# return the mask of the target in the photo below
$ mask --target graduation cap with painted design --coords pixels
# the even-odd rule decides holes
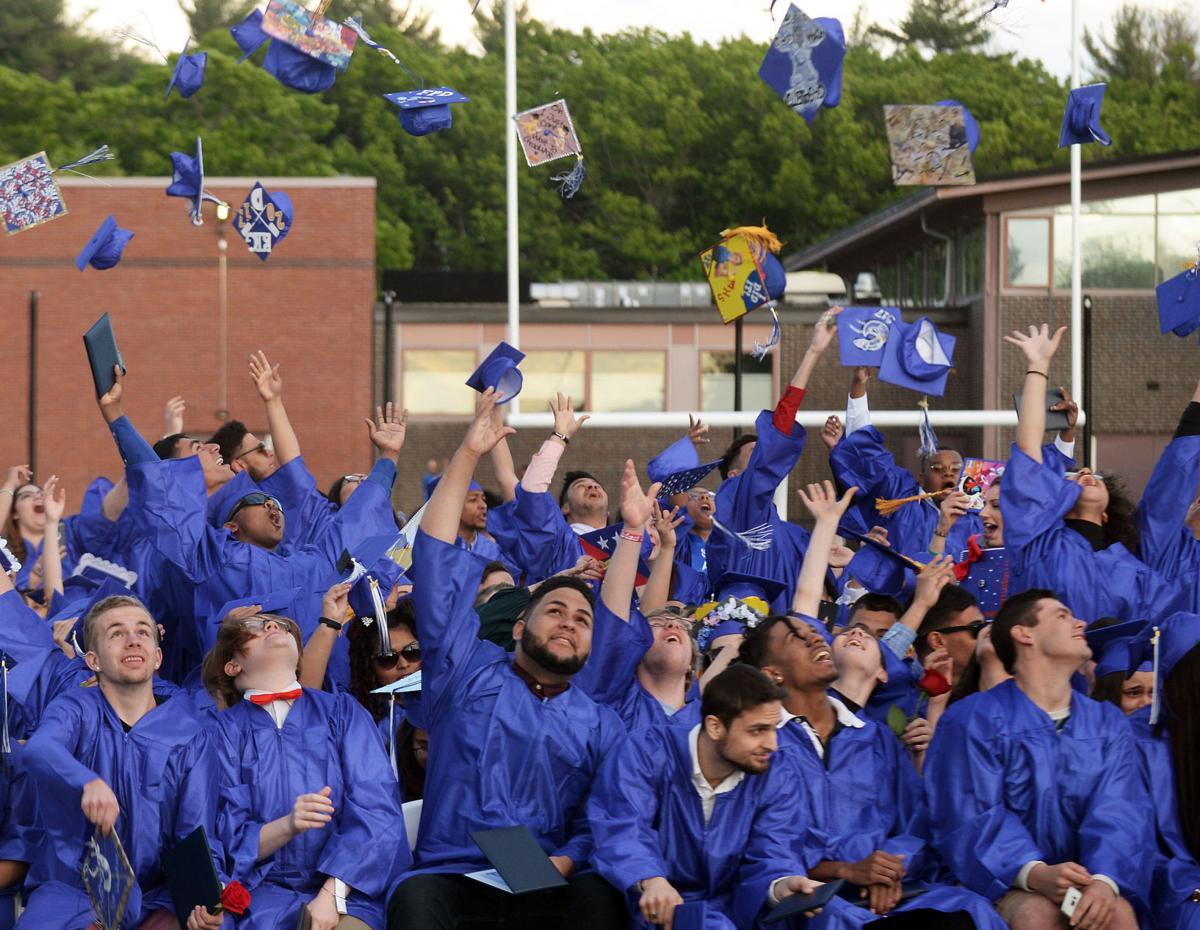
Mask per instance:
[[[78,169],[85,166],[111,160],[115,157],[105,144],[83,157],[61,166],[53,167],[45,151],[43,151],[0,167],[0,214],[3,218],[6,235],[12,235],[64,216],[68,211],[55,177],[59,172],[68,171],[83,175]]]
[[[823,17],[811,19],[794,4],[789,7],[758,71],[760,78],[778,94],[789,107],[811,124],[822,107],[831,108],[839,105],[842,86],[842,70],[846,44],[842,24],[836,19]]]
[[[674,495],[686,492],[697,486],[709,476],[719,465],[720,459],[671,473],[662,481],[662,485],[658,493],[658,500],[668,500]]]
[[[469,98],[448,87],[439,87],[388,93],[382,96],[398,108],[397,117],[404,131],[410,135],[418,137],[451,128],[453,121],[451,104],[470,102]]]
[[[771,614],[770,604],[785,592],[787,586],[777,579],[737,572],[724,572],[715,584],[716,600],[700,606],[692,616],[698,624],[696,641],[701,652],[705,652],[712,641],[726,635],[741,633],[754,628]]]

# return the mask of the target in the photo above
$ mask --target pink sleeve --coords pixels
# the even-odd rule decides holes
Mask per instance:
[[[554,476],[565,447],[562,443],[549,438],[543,444],[538,452],[533,455],[522,479],[521,486],[524,491],[532,493],[546,492],[549,488]]]

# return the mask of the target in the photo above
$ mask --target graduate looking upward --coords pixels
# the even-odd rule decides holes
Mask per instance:
[[[452,930],[461,920],[502,917],[524,926],[567,926],[580,930],[623,927],[622,897],[597,875],[583,870],[593,847],[583,805],[599,765],[622,734],[621,722],[572,683],[591,651],[594,610],[591,588],[575,577],[553,578],[538,587],[513,630],[515,654],[479,638],[479,615],[473,610],[483,565],[477,557],[456,545],[459,520],[470,483],[480,459],[513,430],[493,422],[494,393],[489,390],[427,505],[413,551],[414,602],[421,627],[422,665],[421,710],[428,723],[429,754],[415,868],[394,891],[388,909],[388,930]],[[528,828],[569,886],[535,898],[508,895],[465,876],[489,866],[469,834],[475,831],[518,825]]]
[[[1049,591],[1035,588],[1007,600],[991,627],[995,652],[1013,678],[952,705],[941,718],[924,770],[935,842],[948,867],[965,886],[997,902],[997,909],[1014,930],[1069,927],[1059,907],[1071,887],[1083,893],[1069,925],[1090,930],[1134,930],[1149,901],[1153,815],[1128,722],[1119,709],[1072,691],[1071,676],[1091,654],[1084,634],[1085,624]]]

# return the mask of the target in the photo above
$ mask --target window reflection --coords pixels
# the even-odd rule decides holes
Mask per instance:
[[[665,353],[658,351],[592,351],[592,390],[589,409],[599,412],[606,411],[634,412],[639,411],[662,411],[665,404]]]
[[[469,414],[474,412],[475,392],[464,384],[467,377],[479,363],[476,354],[473,350],[409,349],[402,352],[401,362],[402,404],[412,414]]]
[[[1049,282],[1049,244],[1050,222],[1049,218],[1008,218],[1007,223],[1007,283],[1014,286],[1047,286]]]
[[[524,378],[521,396],[523,408],[532,411],[544,411],[549,402],[559,392],[573,399],[575,409],[582,409],[585,405],[585,353],[581,350],[536,350],[527,352],[525,359],[520,366]]]
[[[702,352],[701,357],[701,397],[702,409],[706,411],[732,411],[734,407],[734,378],[735,356],[734,352]],[[743,354],[743,410],[758,410],[772,407],[774,390],[772,370],[772,356],[768,354],[762,361],[758,361],[750,354]]]

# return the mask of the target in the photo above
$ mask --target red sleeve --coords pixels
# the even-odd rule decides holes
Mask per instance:
[[[795,419],[806,392],[804,388],[799,388],[789,385],[773,412],[773,424],[778,431],[790,437]]]

